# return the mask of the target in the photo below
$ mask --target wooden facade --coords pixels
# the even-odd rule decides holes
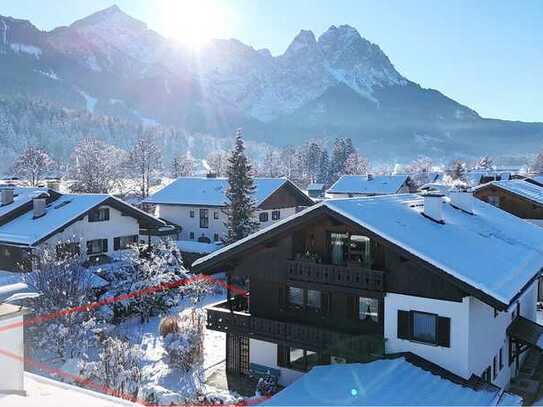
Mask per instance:
[[[523,219],[539,219],[543,220],[543,206],[539,203],[518,195],[492,184],[488,184],[478,188],[474,193],[474,196],[481,200],[494,205],[505,211]]]
[[[231,284],[239,288],[243,281],[249,292],[243,298],[228,294],[229,302],[208,307],[208,328],[274,343],[344,357],[349,361],[363,361],[384,354],[384,294],[388,292],[431,298],[459,301],[468,294],[450,281],[446,279],[413,256],[408,257],[386,241],[357,225],[342,220],[326,212],[315,211],[288,225],[270,239],[264,240],[222,262],[215,262],[214,271],[225,271]]]

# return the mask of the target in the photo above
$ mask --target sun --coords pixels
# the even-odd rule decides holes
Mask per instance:
[[[163,17],[164,31],[167,36],[188,46],[195,49],[199,49],[210,40],[224,35],[227,17],[226,12],[223,6],[209,0],[168,0],[164,2]]]

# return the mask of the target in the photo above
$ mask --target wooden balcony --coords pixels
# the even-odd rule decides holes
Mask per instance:
[[[384,288],[384,272],[382,271],[364,268],[360,265],[348,265],[344,266],[315,263],[306,261],[288,260],[287,263],[288,276],[289,280],[325,284],[370,290],[382,291]]]
[[[230,311],[226,302],[222,302],[206,307],[207,313],[207,328],[214,330],[295,347],[324,352],[337,356],[345,357],[351,360],[362,361],[370,360],[384,354],[384,338],[380,335],[357,335],[337,332],[308,325],[274,320],[252,316],[248,312]]]

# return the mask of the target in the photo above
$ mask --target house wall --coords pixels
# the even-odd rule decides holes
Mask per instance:
[[[114,208],[105,205],[101,207],[109,207],[110,215],[109,221],[97,222],[89,222],[87,214],[80,220],[69,226],[61,232],[54,235],[42,244],[50,247],[55,248],[58,243],[65,241],[81,240],[81,253],[86,254],[86,242],[90,240],[99,239],[108,239],[108,250],[106,254],[109,256],[113,256],[117,253],[114,249],[114,238],[122,236],[139,235],[139,224],[137,219],[130,216],[123,216],[121,212]]]
[[[543,220],[543,206],[539,205],[534,202],[492,185],[488,185],[478,189],[474,192],[474,196],[487,203],[490,197],[499,197],[499,208],[523,219],[536,219]]]
[[[467,379],[470,377],[468,356],[469,314],[469,302],[468,298],[461,302],[446,301],[398,294],[386,293],[384,303],[384,323],[385,349],[386,353],[412,352],[457,374]],[[397,325],[398,310],[409,311],[419,311],[433,313],[450,318],[450,347],[445,347],[398,338]]]
[[[0,355],[0,370],[2,379],[0,381],[0,393],[15,392],[24,392],[24,363],[22,359],[17,359],[1,354]],[[22,326],[23,318],[22,314],[17,316],[0,320],[0,328],[13,324],[22,324],[13,329],[7,329],[0,332],[0,350],[19,356],[24,359],[24,349],[23,330]]]
[[[277,366],[277,344],[254,339],[250,339],[249,344],[249,357],[250,363],[255,363],[282,371],[281,372],[279,383],[284,386],[288,386],[305,373]]]
[[[513,314],[516,310],[516,302],[510,306],[509,311],[500,312],[495,316],[494,309],[475,298],[470,297],[469,332],[469,371],[480,376],[486,368],[493,365],[493,357],[497,357],[497,363],[499,367],[499,349],[502,348],[503,358],[503,366],[493,383],[501,387],[505,386],[515,374],[515,362],[509,366],[509,342],[505,331],[513,319]],[[521,297],[518,301],[520,305],[520,315],[535,322],[536,316],[537,280]]]
[[[157,209],[156,216],[179,225],[183,228],[180,234],[180,240],[196,240],[203,235],[214,242],[214,234],[218,234],[219,240],[224,239],[226,232],[225,224],[227,221],[227,216],[223,211],[224,209],[220,207],[200,206],[164,205],[157,205]],[[280,220],[290,216],[296,213],[296,207],[287,207],[287,208],[259,210],[255,211],[255,219],[258,223],[260,213],[264,212],[268,212],[268,221],[260,224],[259,228],[264,228],[276,222],[272,218],[272,210],[280,210]],[[209,228],[203,228],[200,227],[199,209],[209,209]],[[194,218],[190,217],[190,210],[194,211]],[[218,213],[218,219],[214,219],[214,213]],[[191,231],[195,238],[191,239]]]

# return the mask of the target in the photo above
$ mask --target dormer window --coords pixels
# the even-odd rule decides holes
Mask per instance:
[[[109,221],[110,217],[110,213],[109,208],[98,208],[100,209],[96,209],[89,212],[88,219],[89,222],[100,222]]]

